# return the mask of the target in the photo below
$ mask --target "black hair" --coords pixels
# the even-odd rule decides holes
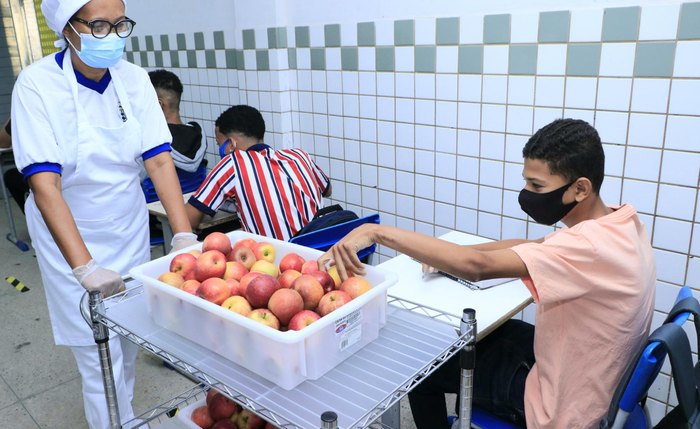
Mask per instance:
[[[522,153],[524,158],[544,161],[548,166],[552,174],[561,175],[571,182],[581,177],[587,177],[591,182],[595,192],[599,193],[604,177],[605,156],[599,135],[595,128],[583,120],[571,119],[558,119],[538,130],[528,141],[524,147]]]
[[[176,94],[178,99],[180,98],[183,92],[183,86],[178,76],[171,72],[163,69],[160,69],[149,72],[150,79],[155,89],[160,90],[172,91]]]
[[[260,112],[254,107],[246,105],[237,105],[229,108],[225,111],[216,119],[215,124],[221,134],[227,135],[232,132],[240,133],[248,137],[252,137],[262,141],[265,133],[265,122]]]

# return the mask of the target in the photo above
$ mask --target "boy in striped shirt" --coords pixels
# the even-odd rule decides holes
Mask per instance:
[[[215,123],[216,140],[220,147],[221,161],[214,167],[200,187],[189,199],[186,209],[191,225],[197,227],[205,213],[213,216],[225,201],[233,200],[243,229],[250,232],[287,241],[309,222],[323,205],[322,198],[331,196],[330,178],[313,162],[309,154],[299,149],[274,149],[264,143],[265,123],[259,111],[252,106],[238,105],[228,109],[219,116]]]

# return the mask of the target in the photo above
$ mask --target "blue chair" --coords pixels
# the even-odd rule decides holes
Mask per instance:
[[[380,224],[380,218],[379,213],[368,216],[314,231],[291,238],[289,242],[319,250],[326,251],[342,238],[355,228],[366,223],[371,223]],[[358,252],[358,256],[362,261],[366,263],[370,255],[374,253],[376,249],[376,243],[369,247],[362,249]]]

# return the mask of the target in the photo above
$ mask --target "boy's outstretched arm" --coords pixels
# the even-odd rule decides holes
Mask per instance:
[[[437,269],[468,280],[475,281],[492,278],[507,277],[524,277],[528,275],[527,268],[518,255],[508,247],[524,242],[524,240],[509,240],[505,242],[497,242],[474,246],[463,246],[425,235],[393,227],[374,224],[365,224],[352,231],[319,258],[319,265],[325,267],[328,263],[336,265],[340,276],[344,280],[350,274],[364,274],[364,268],[357,255],[357,251],[376,243],[396,250]]]

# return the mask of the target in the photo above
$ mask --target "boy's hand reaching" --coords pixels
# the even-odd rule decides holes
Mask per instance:
[[[345,280],[352,274],[365,275],[364,264],[358,259],[357,252],[360,250],[370,246],[376,242],[375,235],[378,225],[372,224],[364,224],[352,231],[339,241],[318,259],[319,269],[325,272],[329,266],[335,265],[340,276],[341,280]]]

